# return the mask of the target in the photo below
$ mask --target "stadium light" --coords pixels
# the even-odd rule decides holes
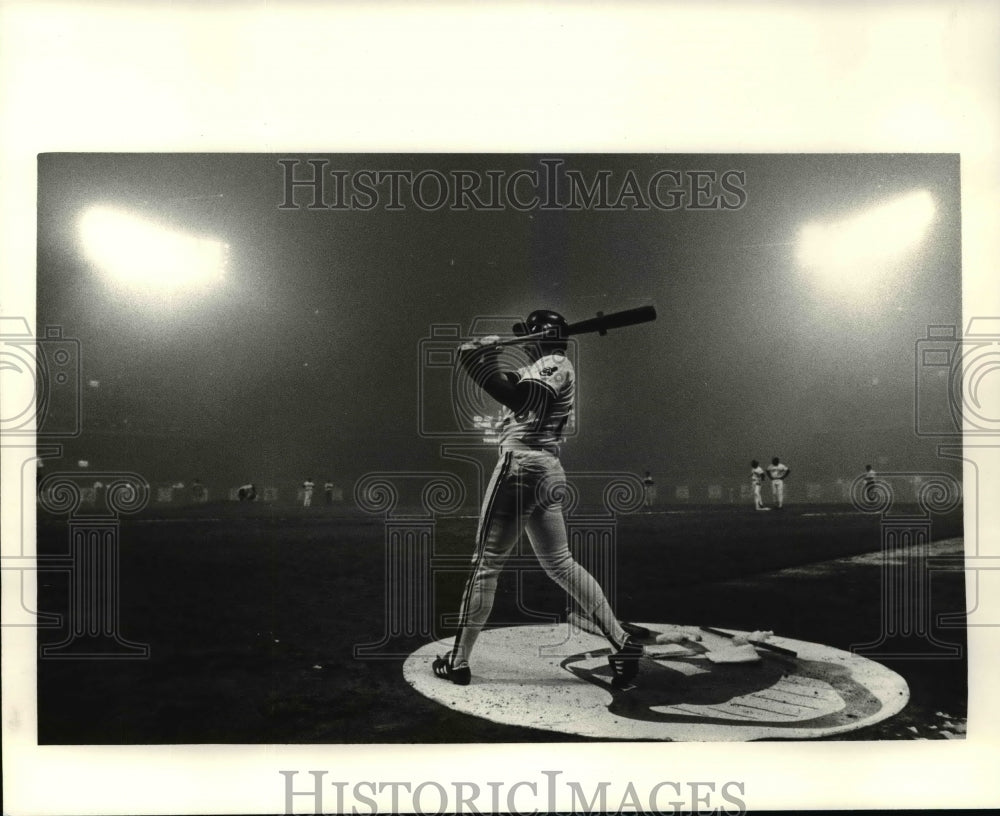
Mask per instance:
[[[92,262],[113,280],[134,288],[166,293],[201,287],[220,279],[224,275],[229,246],[214,239],[184,233],[142,217],[108,207],[94,206],[84,213],[79,224],[86,254]]]
[[[799,235],[798,260],[804,267],[813,271],[824,282],[857,291],[866,289],[888,271],[891,264],[920,242],[935,217],[934,199],[928,191],[917,191],[839,222],[824,224],[811,223],[804,226]]]

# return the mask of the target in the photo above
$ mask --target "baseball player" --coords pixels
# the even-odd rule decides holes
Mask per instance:
[[[254,483],[248,483],[238,488],[238,495],[239,501],[255,501],[257,497],[256,489]]]
[[[766,470],[768,477],[771,481],[772,495],[776,502],[776,505],[779,509],[783,507],[784,491],[784,479],[790,475],[790,468],[780,461],[779,457],[774,457]]]
[[[312,502],[312,498],[314,487],[314,483],[311,477],[305,480],[303,484],[303,507],[310,507]]]
[[[760,511],[765,511],[770,510],[763,503],[761,492],[764,479],[766,474],[764,470],[760,465],[758,460],[751,460],[751,481],[755,510]]]
[[[207,490],[200,480],[201,479],[195,479],[192,484],[191,491],[192,498],[195,503],[204,503],[207,499]]]
[[[656,489],[655,482],[651,475],[651,472],[647,470],[643,482],[643,506],[648,509],[652,507],[656,497]]]
[[[466,582],[458,618],[458,630],[452,651],[432,662],[434,675],[460,685],[469,685],[471,677],[470,663],[477,638],[490,616],[499,574],[523,529],[544,571],[571,596],[584,616],[596,625],[613,646],[609,659],[615,688],[626,687],[635,676],[644,647],[621,627],[596,579],[571,556],[561,502],[565,476],[559,457],[563,430],[574,408],[575,370],[566,355],[566,320],[556,312],[539,309],[513,328],[518,336],[547,330],[552,337],[524,345],[530,363],[514,372],[501,369],[496,336],[461,345],[458,364],[473,381],[503,406],[499,426],[499,458],[482,503],[471,572]]]
[[[865,497],[871,498],[872,494],[871,492],[874,487],[876,480],[876,474],[871,464],[865,464],[865,472],[863,476]]]

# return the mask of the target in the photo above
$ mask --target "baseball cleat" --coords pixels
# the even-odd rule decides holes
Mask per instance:
[[[603,632],[595,620],[585,617],[573,607],[567,610],[567,623],[576,628],[594,634],[608,637],[607,633]],[[654,632],[648,628],[629,622],[621,621],[620,625],[626,634],[642,640],[651,640],[654,636]]]
[[[469,666],[454,668],[449,665],[448,658],[439,656],[432,662],[432,670],[436,677],[449,680],[458,685],[469,685],[471,681],[471,671]]]
[[[641,639],[649,639],[654,636],[653,632],[648,628],[632,623],[622,621],[620,624],[623,630],[630,636]]]
[[[608,659],[613,675],[612,686],[617,689],[622,689],[632,682],[638,673],[638,663],[643,654],[643,645],[629,636],[618,652],[609,655]]]

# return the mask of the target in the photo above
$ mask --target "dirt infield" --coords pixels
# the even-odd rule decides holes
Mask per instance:
[[[390,625],[392,588],[386,586],[388,526],[383,519],[339,514],[327,508],[220,505],[146,514],[120,523],[119,636],[150,648],[148,659],[38,659],[39,744],[353,743],[538,742],[581,739],[533,729],[500,725],[446,709],[416,693],[402,678],[403,655],[450,632],[443,618],[456,609],[477,523],[472,517],[440,518],[432,525],[433,549],[429,630],[402,634]],[[769,631],[846,650],[871,643],[879,661],[907,680],[911,703],[896,717],[839,739],[960,738],[966,728],[965,578],[960,570],[932,570],[924,577],[930,592],[905,613],[903,629],[916,631],[880,642],[886,617],[901,611],[891,604],[893,566],[882,558],[884,529],[879,519],[836,506],[796,506],[768,514],[735,507],[690,508],[620,517],[615,524],[614,601],[622,618]],[[496,626],[557,621],[565,612],[566,598],[524,554],[502,577],[492,621]],[[68,614],[71,577],[64,568],[39,571],[39,612]],[[961,553],[961,509],[931,520],[929,556]],[[39,517],[38,550],[43,559],[67,553],[70,531],[65,519]],[[67,639],[67,617],[62,626],[38,630],[43,647]],[[355,658],[355,647],[368,645],[365,659]]]

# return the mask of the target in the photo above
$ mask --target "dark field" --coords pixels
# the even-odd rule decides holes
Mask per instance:
[[[436,520],[433,631],[391,637],[378,659],[355,659],[354,646],[381,642],[388,631],[386,605],[386,526],[382,519],[331,513],[328,509],[229,504],[153,512],[120,522],[120,637],[150,647],[146,660],[38,659],[39,744],[325,743],[547,742],[578,739],[553,733],[498,725],[448,710],[416,693],[401,678],[401,656],[430,639],[450,634],[440,621],[457,607],[477,522],[471,516]],[[882,626],[884,568],[876,557],[864,563],[832,560],[881,550],[880,518],[852,512],[850,507],[799,505],[768,513],[727,506],[624,516],[618,519],[615,604],[622,619],[775,631],[777,635],[845,648],[878,640]],[[908,681],[911,703],[897,717],[846,736],[851,739],[939,738],[949,721],[964,732],[967,682],[964,576],[958,569],[932,572],[914,636],[893,638],[881,648],[904,656],[878,659]],[[492,623],[532,622],[563,614],[567,599],[540,571],[510,568],[501,581]],[[66,571],[39,571],[39,612],[67,614],[70,578]],[[39,517],[38,554],[56,557],[68,552],[70,534],[66,519]],[[962,536],[962,509],[932,519],[931,538],[936,541]],[[68,636],[64,628],[39,628],[40,645],[60,643]],[[960,647],[959,657],[940,657],[933,640]],[[938,627],[941,614],[951,615],[948,628]]]

